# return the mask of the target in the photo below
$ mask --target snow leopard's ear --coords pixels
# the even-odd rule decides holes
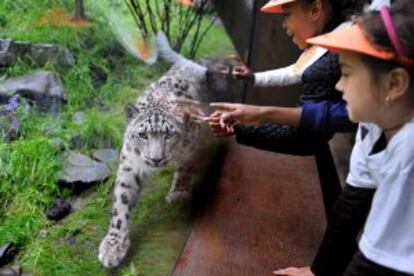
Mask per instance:
[[[139,111],[138,107],[131,103],[128,103],[125,107],[125,111],[127,119],[127,121],[129,121],[133,119],[139,112]]]

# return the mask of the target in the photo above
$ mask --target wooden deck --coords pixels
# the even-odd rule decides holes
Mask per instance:
[[[238,145],[232,141],[229,146],[223,163],[214,195],[206,208],[196,216],[193,226],[182,254],[172,275],[199,276],[272,275],[272,270],[290,265],[309,265],[317,249],[325,227],[325,220],[318,175],[313,157],[297,157],[261,151]]]

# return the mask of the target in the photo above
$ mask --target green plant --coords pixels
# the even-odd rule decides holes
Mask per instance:
[[[108,9],[106,1],[84,0],[88,18],[94,23],[93,29],[80,29],[68,27],[52,27],[39,24],[39,19],[49,8],[60,7],[70,11],[73,7],[73,0],[1,0],[0,5],[0,33],[2,37],[34,43],[54,43],[66,48],[75,56],[75,64],[70,67],[63,67],[50,62],[39,68],[27,57],[23,57],[8,68],[0,68],[0,76],[17,77],[41,69],[57,72],[61,76],[68,101],[59,114],[54,115],[38,112],[36,108],[26,109],[24,100],[14,115],[19,119],[21,136],[15,141],[0,140],[0,245],[13,240],[21,249],[16,261],[23,265],[23,271],[35,276],[52,275],[103,275],[107,273],[97,259],[96,254],[99,243],[104,236],[109,222],[114,177],[99,184],[79,197],[72,197],[69,191],[60,189],[56,180],[60,168],[59,157],[61,149],[55,147],[53,143],[55,139],[61,140],[65,149],[70,149],[72,136],[77,133],[83,142],[81,151],[87,154],[100,147],[112,146],[119,149],[125,124],[124,105],[129,102],[134,102],[146,87],[169,68],[166,64],[159,63],[149,67],[126,54],[113,35],[105,16]],[[189,229],[189,211],[191,207],[188,202],[168,207],[163,200],[168,190],[172,174],[170,170],[156,176],[145,189],[133,214],[134,241],[137,246],[130,259],[115,272],[121,275],[168,275],[173,267]],[[200,46],[198,55],[205,56],[223,52],[223,48],[231,49],[229,40],[221,28],[213,25]],[[45,218],[44,211],[57,195],[73,202],[80,201],[74,212],[57,224]],[[78,125],[73,120],[73,114],[80,111],[85,112],[85,123]],[[190,52],[190,46],[184,43],[182,52]],[[171,33],[176,34],[178,25],[171,25]],[[98,82],[96,75],[103,76]],[[203,21],[204,27],[209,22]]]
[[[119,116],[113,116],[113,114],[106,114],[93,109],[86,112],[86,120],[79,129],[80,137],[83,143],[86,148],[94,149],[112,147],[119,148],[122,142],[122,136],[124,125],[124,118]]]

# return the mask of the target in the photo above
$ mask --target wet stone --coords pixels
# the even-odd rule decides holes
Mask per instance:
[[[36,105],[40,110],[55,113],[59,112],[66,101],[66,97],[63,84],[58,74],[54,72],[44,71],[37,71],[37,72],[19,77],[8,79],[0,82],[0,100],[8,99],[16,95],[27,99],[36,103]]]
[[[107,165],[103,163],[95,161],[87,156],[71,151],[64,154],[63,166],[62,170],[59,175],[59,182],[61,186],[71,188],[80,191],[84,190],[90,186],[94,183],[107,179],[111,174],[111,172]]]
[[[1,39],[0,42],[0,65],[3,66],[8,66],[16,62],[19,56],[21,56],[28,52],[30,47],[27,43],[16,42],[9,39]]]
[[[15,247],[13,243],[10,242],[0,246],[0,266],[2,266],[9,263],[13,260],[16,255],[18,251],[17,247]]]
[[[63,48],[57,45],[51,44],[38,44],[34,45],[31,45],[31,50],[29,54],[38,66],[44,66],[48,62],[53,62],[65,66],[72,66],[75,62],[74,58],[70,52]]]
[[[58,220],[66,216],[70,213],[71,209],[71,205],[69,203],[62,199],[55,199],[53,203],[51,205],[46,211],[46,217],[50,220]]]
[[[72,118],[75,123],[75,124],[80,125],[84,124],[86,119],[86,116],[84,112],[75,112],[77,113],[73,114]]]
[[[58,45],[52,44],[32,44],[28,42],[22,41],[15,41],[8,39],[0,39],[0,66],[9,66],[15,63],[20,59],[27,56],[38,66],[44,66],[48,62],[52,63],[56,63],[63,66],[73,66],[75,62],[73,55],[67,50]]]
[[[22,275],[22,270],[20,266],[18,266],[14,265],[16,266],[2,267],[0,269],[0,276],[18,276]]]
[[[117,150],[113,149],[99,149],[92,153],[92,156],[95,160],[109,164],[111,164],[117,161],[119,157],[119,153]]]

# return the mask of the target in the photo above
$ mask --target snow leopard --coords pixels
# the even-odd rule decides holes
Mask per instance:
[[[135,203],[140,191],[148,176],[164,168],[168,165],[174,165],[176,169],[169,192],[166,196],[166,202],[171,203],[189,197],[194,179],[193,171],[194,167],[201,159],[201,155],[214,139],[206,125],[192,119],[192,115],[195,111],[187,110],[187,103],[205,102],[208,88],[206,82],[207,68],[185,58],[171,49],[166,38],[163,34],[158,34],[158,46],[161,56],[173,64],[169,71],[147,88],[135,104],[127,104],[126,109],[127,125],[124,135],[115,185],[110,224],[107,234],[102,241],[99,248],[99,259],[104,266],[109,268],[119,266],[126,254],[130,245],[130,241],[128,236],[130,213]],[[195,112],[201,112],[197,106]],[[190,103],[190,109],[195,107]]]

